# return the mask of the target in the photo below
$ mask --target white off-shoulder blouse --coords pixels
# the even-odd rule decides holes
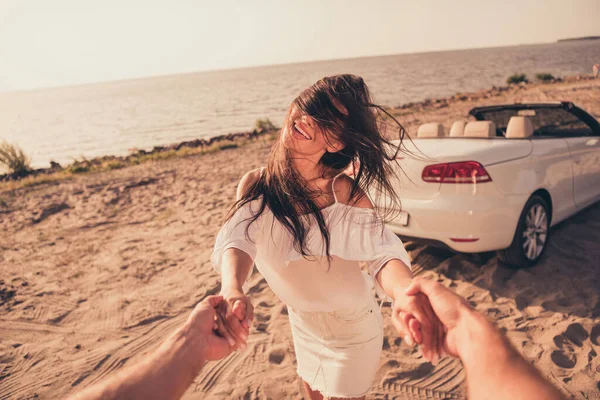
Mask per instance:
[[[369,276],[373,278],[390,259],[399,259],[410,267],[410,260],[401,240],[378,220],[372,209],[360,208],[337,202],[321,210],[330,233],[330,255],[334,257],[328,265],[324,241],[313,216],[306,216],[310,228],[307,237],[308,250],[316,257],[304,257],[294,249],[292,236],[267,208],[255,222],[251,223],[249,219],[258,210],[259,200],[255,200],[238,209],[231,219],[227,221],[218,234],[211,259],[214,268],[220,273],[223,253],[230,248],[236,248],[248,254],[275,294],[287,305],[297,310],[329,312],[350,306],[357,301],[366,290],[370,290],[374,285],[380,297],[387,297],[380,286],[361,271],[359,262],[367,262]]]

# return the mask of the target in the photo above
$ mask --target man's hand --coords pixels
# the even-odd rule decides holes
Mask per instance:
[[[449,355],[460,357],[467,376],[469,399],[504,400],[527,399],[564,400],[562,394],[546,380],[541,375],[538,371],[515,350],[505,336],[484,315],[473,310],[466,301],[439,283],[424,279],[415,279],[404,292],[408,296],[426,295],[433,310],[443,325],[446,332],[443,348]]]
[[[442,342],[444,351],[451,356],[458,357],[457,344],[457,328],[461,315],[466,311],[471,309],[470,305],[464,299],[457,295],[447,288],[439,283],[431,280],[421,279],[415,279],[405,291],[405,295],[410,296],[425,296],[428,300],[436,316],[443,325],[445,332],[445,340]]]
[[[226,339],[218,336],[215,331],[216,327],[216,323],[215,319],[217,314],[215,309],[223,302],[223,296],[208,296],[196,306],[190,315],[184,327],[184,332],[192,339],[197,338],[201,346],[202,359],[206,361],[220,360],[230,354],[232,350]]]
[[[216,307],[217,315],[217,326],[216,328],[220,335],[226,338],[232,348],[238,348],[245,350],[249,334],[249,330],[254,317],[253,312],[253,306],[249,298],[240,290],[229,290],[222,293],[224,300]]]
[[[148,355],[141,361],[113,374],[108,378],[85,389],[71,399],[84,400],[149,399],[176,399],[182,396],[198,374],[206,361],[221,359],[230,354],[232,350],[227,341],[214,331],[216,313],[215,309],[223,300],[222,296],[209,296],[199,303],[194,309],[183,326],[180,327],[162,343],[160,347]]]
[[[400,335],[403,336],[408,345],[413,345],[415,342],[421,345],[424,358],[436,365],[441,355],[443,348],[442,344],[444,340],[444,328],[433,309],[431,304],[426,296],[418,292],[410,295],[406,294],[406,288],[399,288],[394,291],[394,303],[392,313],[392,322]]]

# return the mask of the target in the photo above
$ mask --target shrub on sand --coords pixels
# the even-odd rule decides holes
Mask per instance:
[[[30,161],[21,148],[16,145],[8,143],[4,141],[0,145],[0,164],[5,166],[9,172],[19,176],[26,176],[31,170]]]
[[[263,119],[257,119],[255,123],[255,129],[260,132],[261,131],[270,131],[275,130],[278,128],[267,118]]]
[[[524,83],[528,83],[529,81],[527,78],[526,74],[522,73],[520,74],[516,73],[512,75],[507,79],[507,84],[518,84],[523,82]]]
[[[230,141],[225,141],[221,142],[218,142],[214,144],[209,146],[203,150],[203,152],[208,154],[218,152],[224,150],[235,148],[239,147],[238,143],[237,143]]]
[[[537,73],[536,75],[536,79],[543,82],[549,82],[556,79],[552,74],[548,73]]]
[[[89,172],[91,168],[91,163],[86,159],[84,157],[81,161],[77,160],[76,160],[66,168],[66,171],[75,174],[85,173]]]
[[[121,169],[121,168],[125,167],[125,164],[123,162],[119,161],[112,161],[106,165],[106,168],[109,170]]]

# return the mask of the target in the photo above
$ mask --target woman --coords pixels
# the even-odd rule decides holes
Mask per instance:
[[[379,295],[394,300],[393,323],[409,342],[415,340],[423,345],[424,357],[434,361],[438,358],[443,331],[426,298],[422,295],[406,296],[404,291],[411,281],[410,261],[401,241],[381,223],[390,211],[379,209],[377,200],[372,204],[365,192],[382,195],[398,205],[398,199],[389,181],[394,174],[389,162],[395,159],[398,151],[381,134],[377,121],[378,112],[384,110],[371,103],[369,91],[362,78],[350,74],[321,79],[298,96],[291,105],[279,138],[274,144],[266,168],[248,172],[239,183],[236,202],[217,238],[211,261],[222,276],[222,294],[225,298],[218,310],[218,330],[234,347],[245,348],[254,309],[243,288],[254,262],[278,298],[287,305],[299,372],[310,399],[333,398],[364,398],[370,387],[378,367],[383,338],[383,320],[371,290],[373,282]],[[359,261],[368,262],[368,272],[374,281],[360,271]],[[354,170],[353,179],[342,173],[349,166]]]

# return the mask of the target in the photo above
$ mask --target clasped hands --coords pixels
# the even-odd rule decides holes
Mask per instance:
[[[442,323],[433,308],[429,298],[416,287],[414,283],[406,287],[399,287],[394,290],[391,317],[393,325],[399,334],[410,347],[416,344],[421,346],[422,353],[424,358],[436,365],[441,357],[449,353],[446,348],[445,343],[445,338],[447,329]]]
[[[247,341],[254,316],[254,308],[249,298],[241,290],[233,289],[235,290],[222,291],[223,301],[215,307],[215,330],[221,336],[227,340],[232,350],[245,350],[247,346]]]
[[[399,287],[394,292],[394,300],[392,308],[392,322],[397,331],[408,345],[420,344],[425,359],[435,364],[445,355],[458,356],[456,341],[455,329],[462,311],[470,308],[464,300],[440,284],[429,280],[421,279],[416,279],[407,287]],[[215,322],[213,328],[219,335],[227,340],[231,350],[246,349],[249,332],[254,317],[252,304],[247,296],[240,290],[231,290],[221,293],[223,300],[215,306]]]

